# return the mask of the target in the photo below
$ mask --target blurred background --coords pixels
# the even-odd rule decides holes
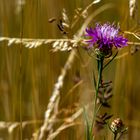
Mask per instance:
[[[56,82],[71,52],[61,52],[63,51],[52,52],[52,46],[43,44],[39,47],[30,49],[21,44],[13,44],[8,46],[7,41],[0,41],[0,140],[20,140],[18,139],[29,140],[34,139],[34,134],[39,130],[43,123],[46,110]],[[75,13],[75,9],[79,8],[83,9],[89,5],[93,0],[10,0],[0,0],[0,37],[21,38],[48,39],[56,39],[63,38],[63,35],[57,27],[57,20],[60,19],[62,15],[63,8],[65,8],[71,23]],[[110,100],[111,108],[106,110],[115,118],[119,116],[128,127],[128,132],[123,139],[130,140],[139,140],[140,138],[140,88],[140,67],[139,65],[140,53],[138,52],[134,54],[129,53],[119,59],[114,60],[104,72],[104,79],[113,81],[113,98]],[[96,74],[96,62],[94,57],[90,57],[83,49],[79,49],[79,52],[74,59],[71,67],[67,72],[64,81],[63,86],[60,91],[59,111],[57,118],[62,119],[72,115],[79,108],[93,101],[93,81],[92,74],[94,69]],[[101,0],[100,2],[92,6],[88,11],[89,15],[87,17],[92,13],[96,12],[99,8],[103,9],[105,5],[113,4],[112,5],[98,13],[89,24],[89,26],[94,26],[96,22],[107,22],[105,21],[119,23],[123,31],[129,30],[130,31],[138,30],[140,23],[138,1],[137,1],[135,17],[130,17],[129,0]],[[81,119],[78,120],[78,124],[63,130],[60,134],[55,137],[56,140],[85,140],[83,132],[84,131],[83,122],[83,116],[81,115]],[[71,36],[75,34],[82,25],[85,19],[81,18],[77,25],[70,32]],[[112,135],[108,130],[104,130],[98,139],[103,139],[105,134],[105,139],[112,139]],[[119,55],[123,54],[130,51],[132,45],[120,51]],[[63,122],[60,122],[54,126],[55,130]],[[55,21],[51,23],[48,21],[52,17]],[[129,40],[136,41],[133,37],[129,36]],[[24,123],[22,126],[20,122]]]

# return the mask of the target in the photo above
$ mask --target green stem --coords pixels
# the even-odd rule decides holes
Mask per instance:
[[[114,140],[118,139],[117,138],[117,133],[114,133]]]
[[[97,60],[98,66],[98,78],[96,88],[96,90],[94,102],[94,108],[93,112],[94,112],[92,123],[90,132],[91,140],[93,137],[93,128],[95,124],[96,116],[99,110],[97,112],[97,101],[99,89],[100,84],[101,84],[102,77],[103,63],[104,58],[102,57],[101,57]],[[100,107],[99,108],[100,110]]]

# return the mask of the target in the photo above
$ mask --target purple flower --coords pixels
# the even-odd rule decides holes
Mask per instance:
[[[88,48],[92,48],[94,45],[98,45],[96,46],[101,50],[99,51],[105,52],[109,52],[107,51],[112,50],[112,47],[115,46],[117,48],[121,48],[125,46],[127,46],[127,42],[128,40],[121,35],[119,33],[120,28],[116,26],[113,25],[115,24],[112,24],[106,23],[102,25],[100,24],[96,24],[96,26],[93,30],[92,28],[87,28],[86,31],[86,36],[92,37],[91,38],[91,39],[87,41],[89,45]]]

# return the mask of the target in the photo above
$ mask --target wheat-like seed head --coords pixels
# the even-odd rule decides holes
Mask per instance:
[[[137,1],[135,0],[129,0],[129,11],[130,17],[134,18],[136,13],[136,9],[137,3],[136,5]]]

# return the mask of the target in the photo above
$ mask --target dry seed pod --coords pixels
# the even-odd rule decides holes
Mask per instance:
[[[14,37],[13,39],[9,40],[8,45],[9,46],[11,46],[15,41]]]
[[[54,42],[52,47],[55,48],[58,46],[59,42],[60,41],[55,41],[57,42]]]
[[[53,17],[49,19],[48,22],[51,23],[52,23],[57,20],[57,19]]]
[[[67,15],[67,13],[65,9],[63,9],[62,14],[62,18],[65,22],[65,23],[69,24],[69,19]]]
[[[67,41],[58,41],[54,42],[52,46],[53,48],[53,52],[55,52],[59,50],[60,51],[70,51],[72,48],[72,43]]]
[[[134,18],[136,11],[136,4],[137,6],[136,2],[137,4],[136,0],[129,0],[129,11],[130,17]]]

